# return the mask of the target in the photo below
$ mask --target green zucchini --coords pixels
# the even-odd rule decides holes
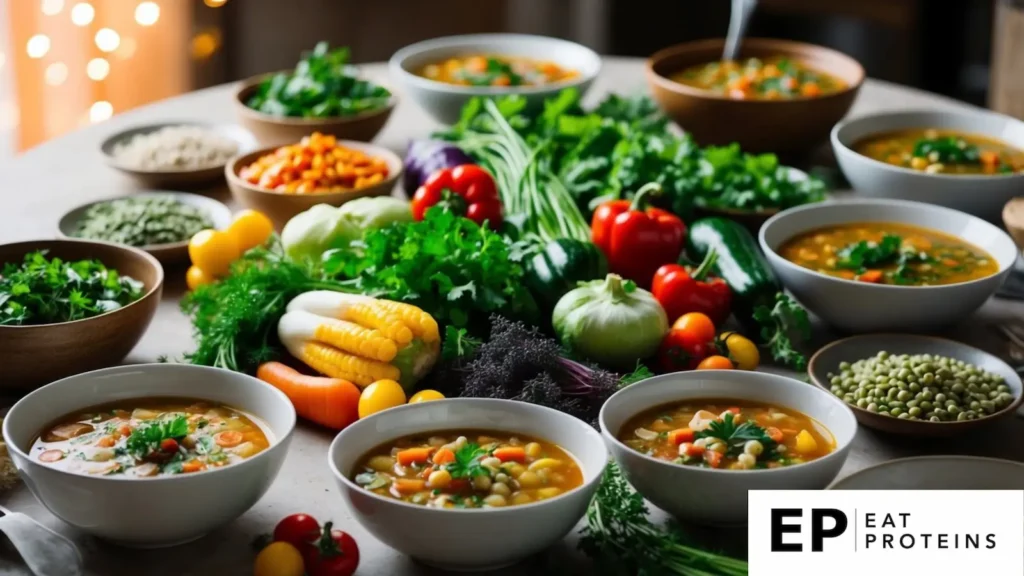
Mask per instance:
[[[724,218],[712,217],[694,221],[688,229],[686,243],[687,254],[691,260],[701,261],[710,250],[715,249],[717,256],[714,272],[728,284],[732,292],[733,314],[744,327],[759,334],[763,345],[768,347],[776,360],[799,370],[806,366],[806,359],[796,349],[795,343],[808,340],[810,333],[810,326],[806,311],[786,294],[751,233],[739,223]]]
[[[559,238],[548,243],[527,262],[525,279],[527,287],[533,294],[540,307],[549,314],[562,296],[576,287],[579,282],[604,278],[608,272],[607,260],[602,252],[594,244],[569,238]]]

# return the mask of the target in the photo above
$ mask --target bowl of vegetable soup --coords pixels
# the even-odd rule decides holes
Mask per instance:
[[[826,141],[830,130],[849,110],[864,79],[864,70],[856,60],[840,52],[819,46],[791,41],[748,37],[743,41],[738,61],[720,61],[726,39],[707,39],[671,46],[652,55],[647,62],[647,79],[654,98],[665,113],[703,145],[726,145],[736,142],[748,152],[802,153]]]
[[[672,373],[651,378],[620,390],[605,402],[599,417],[601,434],[628,481],[650,502],[683,520],[700,524],[735,525],[746,523],[748,490],[823,489],[835,478],[844,463],[857,429],[857,420],[845,403],[826,392],[791,378],[760,372],[714,370]]]
[[[926,202],[960,210],[998,223],[1003,206],[1024,188],[1024,121],[987,111],[972,111],[911,111],[869,115],[843,121],[832,129],[831,141],[838,162],[845,176],[858,192],[867,196]]]
[[[587,91],[601,69],[601,59],[595,52],[579,44],[563,39],[521,34],[474,34],[431,39],[406,46],[395,53],[389,63],[391,75],[405,92],[436,120],[444,124],[453,124],[459,120],[463,106],[473,97],[496,97],[515,94],[525,98],[527,107],[538,108],[549,98],[566,88],[575,88],[581,95]]]
[[[583,516],[609,459],[600,435],[591,426],[567,414],[537,405],[509,400],[460,398],[400,406],[362,419],[343,430],[332,442],[327,460],[350,512],[367,530],[384,543],[423,562],[448,569],[476,571],[512,564],[540,551],[564,537]]]
[[[58,518],[87,533],[125,546],[150,548],[170,546],[194,540],[242,515],[266,492],[282,466],[296,420],[295,410],[283,393],[251,376],[217,368],[178,364],[147,364],[114,367],[65,378],[36,390],[16,403],[3,420],[3,437],[19,473],[34,496]]]
[[[1018,255],[1014,242],[1003,230],[970,214],[929,204],[897,200],[871,199],[816,204],[789,209],[769,219],[760,230],[760,245],[783,284],[809,310],[836,329],[852,333],[886,331],[907,332],[936,330],[965,319],[993,295],[1010,271]]]

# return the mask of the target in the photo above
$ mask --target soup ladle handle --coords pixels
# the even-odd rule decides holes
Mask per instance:
[[[723,60],[729,61],[737,58],[749,21],[757,6],[757,0],[732,0],[730,16],[730,22],[725,45],[723,52]]]

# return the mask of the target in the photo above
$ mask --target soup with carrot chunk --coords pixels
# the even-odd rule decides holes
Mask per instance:
[[[354,472],[354,481],[362,487],[379,495],[425,506],[441,508],[483,508],[525,504],[558,496],[583,484],[582,471],[571,455],[552,443],[504,432],[471,430],[439,432],[402,438],[373,449],[360,461]]]
[[[238,410],[210,402],[184,400],[176,398],[125,401],[87,409],[69,416],[46,428],[34,442],[30,453],[31,457],[52,467],[81,474],[100,475],[122,475],[129,478],[146,478],[186,474],[236,464],[268,448],[270,441],[265,431],[253,418]]]
[[[799,464],[823,457],[835,450],[835,440],[829,431],[813,419],[792,409],[744,401],[724,399],[710,399],[668,404],[648,410],[629,420],[619,432],[618,439],[634,450],[655,458],[687,466],[721,469],[742,470],[775,468]]]
[[[754,100],[777,100],[823,96],[844,90],[847,86],[845,82],[831,75],[810,68],[796,61],[781,56],[766,59],[752,58],[742,61],[722,61],[703,64],[687,68],[670,76],[671,80],[689,86],[728,96],[735,99]]]
[[[872,222],[847,224],[816,229],[786,241],[779,249],[779,254],[787,260],[803,267],[843,279],[882,284],[917,286],[951,284],[979,279],[996,274],[999,270],[998,262],[984,251],[955,237],[937,231],[905,224]]]
[[[536,86],[561,82],[575,78],[579,75],[578,71],[562,67],[554,62],[537,60],[521,57],[482,54],[450,58],[444,61],[426,65],[420,70],[419,75],[428,79],[455,85],[472,86]]]
[[[947,130],[925,129],[910,129],[876,134],[854,143],[853,150],[870,158],[896,166],[928,172],[953,175],[1006,174],[1024,171],[1024,152],[1004,142],[990,137]]]

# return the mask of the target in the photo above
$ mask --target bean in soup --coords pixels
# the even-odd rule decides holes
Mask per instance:
[[[564,68],[553,62],[536,60],[528,58],[497,55],[470,55],[462,57],[451,58],[441,62],[427,65],[419,72],[420,76],[433,80],[450,84],[468,86],[536,86],[561,82],[577,77],[580,73],[575,70]]]
[[[743,100],[776,100],[823,96],[844,90],[847,84],[833,76],[814,70],[796,61],[781,56],[766,59],[750,58],[743,61],[724,61],[708,63],[687,68],[670,76],[671,80],[689,86]]]
[[[831,433],[810,417],[791,409],[736,400],[712,399],[668,404],[648,410],[632,418],[623,426],[618,435],[619,440],[634,450],[655,458],[687,466],[736,470],[767,469],[794,465],[818,459],[834,451],[836,447]]]
[[[439,432],[402,438],[372,450],[361,459],[355,470],[354,481],[362,487],[379,495],[415,504],[440,508],[483,508],[525,504],[558,496],[583,484],[582,471],[572,457],[563,449],[549,442],[503,432],[470,430]]]
[[[872,222],[847,224],[820,228],[797,236],[785,242],[779,249],[779,254],[787,260],[803,267],[843,279],[882,284],[917,286],[953,284],[983,278],[998,273],[998,262],[983,250],[952,236],[937,231],[905,224]]]
[[[148,399],[120,402],[88,409],[62,419],[47,428],[33,444],[29,456],[52,467],[81,474],[102,475],[123,475],[130,478],[146,478],[190,473],[236,464],[268,448],[270,441],[265,431],[249,416],[235,409],[209,402],[177,399]]]
[[[864,156],[896,166],[934,173],[957,175],[1004,174],[1024,171],[1024,152],[1004,142],[990,137],[947,130],[923,129],[895,131],[877,134],[856,142],[852,148]]]

